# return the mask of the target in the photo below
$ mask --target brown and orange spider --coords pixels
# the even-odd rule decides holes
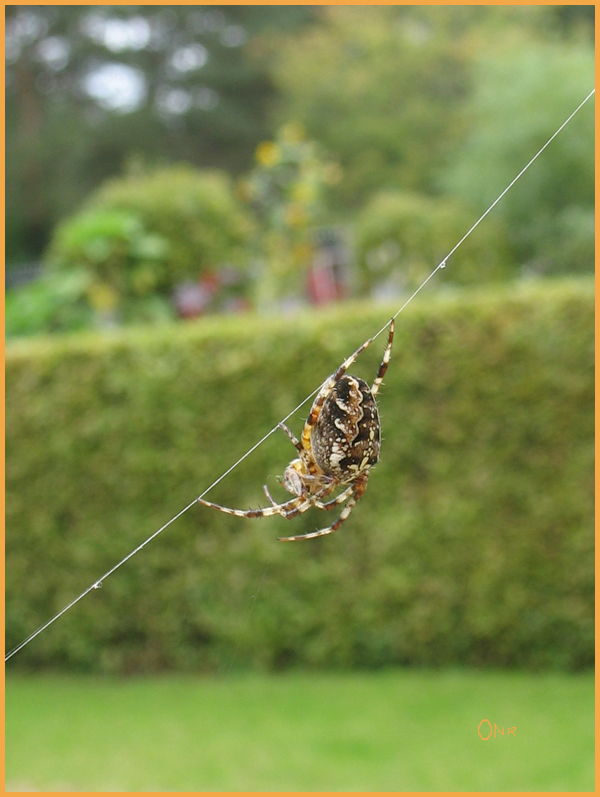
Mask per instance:
[[[357,358],[371,343],[371,338],[357,349],[322,385],[314,401],[299,441],[284,423],[278,424],[289,437],[299,454],[286,468],[281,483],[295,498],[277,505],[265,484],[264,491],[272,506],[260,509],[240,510],[225,507],[197,498],[201,504],[238,517],[254,518],[278,515],[290,519],[312,507],[328,510],[347,502],[336,522],[326,528],[302,535],[278,538],[282,541],[304,540],[329,534],[337,530],[350,514],[354,506],[366,490],[370,468],[378,462],[381,439],[380,419],[375,398],[381,385],[389,363],[395,326],[393,318],[390,324],[389,339],[376,377],[371,388],[360,378],[345,373]],[[339,487],[346,485],[345,489],[336,497],[326,502],[322,501]]]

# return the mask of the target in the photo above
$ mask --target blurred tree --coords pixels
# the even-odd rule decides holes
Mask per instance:
[[[339,158],[345,176],[337,193],[347,205],[357,207],[369,193],[375,189],[406,187],[419,190],[431,187],[432,177],[456,134],[459,109],[468,89],[465,59],[453,39],[428,22],[425,16],[414,13],[407,7],[371,7],[337,6],[327,8],[322,24],[292,38],[273,53],[274,78],[282,94],[278,118],[293,118],[305,125],[309,136],[314,137]],[[447,17],[446,9],[435,7],[440,16]]]
[[[561,13],[561,7],[539,6],[333,6],[326,9],[321,20],[313,26],[272,44],[271,59],[274,80],[283,96],[277,108],[277,120],[295,119],[304,126],[309,136],[316,139],[338,158],[345,173],[337,194],[347,207],[359,208],[375,189],[409,190],[435,194],[440,192],[439,173],[467,134],[472,119],[464,113],[478,75],[480,55],[519,36],[524,50],[538,41],[576,40],[587,50],[594,23],[587,11]],[[493,122],[503,128],[508,113],[498,101]],[[505,79],[519,82],[516,69]]]
[[[549,7],[550,14],[555,15],[557,23],[564,34],[579,33],[591,43],[593,43],[595,38],[595,5],[558,5]]]
[[[588,43],[514,41],[478,58],[474,69],[475,81],[474,91],[465,113],[469,132],[441,179],[444,189],[468,202],[479,212],[483,212],[594,86],[594,54]],[[518,190],[509,192],[495,211],[505,222],[515,259],[538,273],[554,273],[558,271],[592,271],[594,266],[594,113],[593,98],[550,145],[520,181]]]
[[[8,6],[6,10],[6,249],[8,262],[40,257],[53,225],[107,177],[119,173],[132,153],[152,159],[186,160],[201,166],[222,167],[235,174],[249,167],[256,144],[268,136],[267,109],[276,93],[263,63],[254,56],[255,41],[260,34],[269,37],[304,26],[316,16],[312,7],[240,6]]]

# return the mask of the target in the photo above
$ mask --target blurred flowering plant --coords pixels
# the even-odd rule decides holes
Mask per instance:
[[[341,171],[337,164],[326,160],[315,142],[306,140],[302,128],[294,124],[287,124],[279,130],[274,141],[266,141],[257,146],[255,167],[246,179],[240,182],[238,189],[242,198],[251,204],[260,222],[260,231],[257,246],[260,252],[261,274],[257,282],[257,303],[264,305],[286,298],[298,297],[303,291],[307,273],[313,261],[315,250],[315,229],[323,224],[327,217],[326,198],[327,188],[340,180]]]

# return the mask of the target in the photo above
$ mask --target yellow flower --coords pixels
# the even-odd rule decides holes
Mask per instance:
[[[278,146],[272,142],[266,141],[258,145],[256,152],[256,159],[259,164],[268,168],[275,166],[280,160],[281,154]]]

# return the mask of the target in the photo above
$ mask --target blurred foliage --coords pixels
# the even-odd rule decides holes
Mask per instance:
[[[91,275],[86,297],[99,315],[113,314],[117,321],[161,320],[172,317],[171,300],[176,287],[224,264],[244,266],[247,257],[245,248],[252,231],[251,219],[234,195],[228,176],[215,172],[202,172],[184,164],[147,171],[134,166],[126,177],[110,180],[93,194],[82,211],[57,227],[47,253],[48,267],[54,271],[85,271]]]
[[[90,286],[91,275],[83,269],[74,269],[67,273],[57,273],[47,274],[37,281],[18,287],[6,292],[5,305],[5,335],[9,337],[72,331],[89,327],[93,325],[93,314],[87,298],[87,292]]]
[[[500,188],[508,184],[555,131],[560,120],[564,120],[593,87],[594,57],[592,48],[558,42],[538,43],[517,41],[481,54],[476,60],[474,89],[465,114],[467,133],[464,143],[450,163],[442,179],[446,192],[463,198],[475,207],[478,213],[483,212],[496,197]],[[497,212],[505,223],[509,243],[517,260],[539,273],[594,271],[594,149],[590,146],[594,133],[593,98],[589,104],[549,146],[518,184],[518,190],[510,191],[498,206]]]
[[[257,295],[259,306],[268,306],[278,298],[302,294],[307,271],[314,257],[316,228],[327,220],[326,192],[339,178],[339,169],[333,161],[325,159],[316,142],[307,140],[302,129],[294,125],[286,125],[279,130],[275,140],[262,142],[256,150],[256,165],[249,175],[239,183],[239,193],[253,208],[260,223],[260,227],[256,244],[261,271],[257,280]]]
[[[115,322],[124,314],[138,316],[141,302],[150,295],[160,292],[166,282],[168,243],[162,236],[148,233],[138,216],[121,211],[99,209],[85,212],[62,223],[55,232],[48,256],[50,268],[58,273],[85,272],[88,279],[86,297],[91,308],[102,318]],[[163,314],[170,316],[167,303]]]
[[[164,238],[168,245],[167,266],[163,284],[170,287],[186,278],[192,278],[225,262],[244,266],[246,261],[246,247],[252,232],[252,224],[249,216],[234,194],[230,179],[225,173],[201,171],[184,164],[172,165],[147,171],[133,164],[129,174],[122,178],[115,178],[104,184],[89,200],[90,207],[132,212],[138,215],[149,230]]]
[[[593,82],[593,6],[171,6],[7,6],[6,38],[7,72],[7,256],[9,264],[40,256],[52,236],[51,255],[66,266],[95,272],[85,295],[105,321],[154,321],[172,317],[172,291],[179,316],[210,310],[245,309],[252,293],[260,308],[302,302],[308,270],[315,267],[325,241],[336,239],[341,253],[330,294],[337,299],[352,282],[357,265],[356,294],[381,295],[410,288],[445,256],[586,94]],[[592,103],[578,114],[467,241],[442,279],[460,284],[508,278],[519,273],[551,275],[592,271],[594,238]],[[70,293],[63,313],[43,309],[61,294],[47,283],[38,289],[19,289],[7,304],[18,313],[8,328],[28,332],[79,327],[79,298]],[[193,167],[164,165],[181,161],[228,172],[193,172]],[[345,262],[353,236],[357,244],[358,264]],[[252,201],[257,223],[254,228],[240,198]],[[99,262],[97,252],[111,239],[110,255]],[[81,241],[60,249],[69,224],[76,227],[65,239]],[[31,318],[33,307],[41,306],[42,319]],[[240,195],[233,195],[228,180],[235,179]],[[24,274],[37,265],[21,261]]]
[[[110,579],[20,653],[15,665],[117,672],[214,669],[235,664],[277,669],[295,665],[372,667],[400,663],[579,668],[591,666],[594,652],[594,296],[592,280],[559,280],[452,293],[407,307],[397,328],[392,360],[380,398],[384,440],[381,463],[373,470],[368,491],[340,533],[308,542],[281,546],[278,534],[313,530],[331,516],[314,511],[288,522],[281,518],[246,521],[195,505]],[[393,312],[361,303],[298,316],[293,326],[280,318],[214,318],[186,326],[13,343],[7,347],[6,396],[6,613],[7,649],[17,644],[177,513],[243,454]],[[263,481],[279,496],[276,479],[294,453],[284,433],[271,436],[209,495],[215,502],[243,508],[264,503]],[[375,375],[384,343],[383,337],[356,362],[355,372],[369,380]],[[302,423],[298,417],[289,422],[297,433]]]
[[[309,6],[137,6],[15,5],[6,7],[6,172],[7,256],[9,263],[39,257],[46,246],[53,226],[63,217],[74,212],[80,202],[104,180],[121,172],[130,158],[138,154],[150,160],[185,160],[200,167],[228,169],[234,176],[249,168],[256,145],[270,135],[267,114],[276,93],[264,61],[255,55],[259,36],[274,37],[282,31],[300,29],[316,17],[316,9]]]
[[[473,212],[460,201],[447,198],[435,198],[407,192],[378,192],[356,216],[354,229],[361,292],[393,288],[394,292],[413,291],[453,248],[473,223]],[[511,260],[505,244],[506,231],[498,220],[488,219],[482,227],[465,241],[456,257],[449,261],[451,267],[439,279],[449,278],[454,284],[482,283],[504,279],[514,275],[516,269]]]
[[[532,123],[530,111],[541,103],[544,108],[554,109],[554,128],[585,94],[593,82],[593,36],[585,36],[579,26],[562,26],[555,7],[450,6],[332,6],[324,9],[322,21],[272,44],[272,71],[281,96],[275,110],[278,119],[297,119],[313,137],[339,158],[345,174],[339,185],[339,199],[350,207],[359,207],[373,190],[388,189],[439,192],[439,176],[469,133],[473,119],[468,110],[473,92],[477,90],[482,59],[507,61],[517,53],[521,56],[509,74],[502,75],[503,92],[487,92],[490,127],[508,141],[506,121],[509,117],[526,132]],[[564,60],[552,66],[535,54],[542,43],[579,54],[579,75]],[[560,88],[558,96],[546,90],[563,65],[570,76],[561,76],[560,83],[572,91],[565,110],[565,91]],[[504,105],[500,97],[517,98],[521,81],[525,83],[520,101]],[[495,197],[507,182],[486,186]],[[546,153],[547,168],[552,169],[552,152]],[[524,88],[529,84],[535,86],[535,98]],[[479,177],[479,169],[471,169],[473,182]]]
[[[281,93],[277,118],[294,118],[339,160],[344,172],[335,194],[344,208],[359,210],[359,226],[384,199],[373,199],[374,192],[413,192],[415,218],[437,196],[462,199],[473,215],[464,214],[465,226],[456,228],[447,253],[593,87],[594,61],[593,44],[581,15],[580,24],[562,28],[559,10],[548,7],[335,7],[328,7],[321,23],[287,38],[283,46],[273,46],[273,72]],[[498,207],[508,248],[508,261],[539,273],[591,272],[594,235],[592,222],[594,181],[593,116],[591,104],[576,117]],[[511,267],[497,269],[496,273],[511,274]],[[422,257],[432,246],[423,246]],[[429,260],[428,271],[437,264]]]
[[[438,30],[430,31],[419,10],[394,7],[332,6],[325,9],[322,24],[310,27],[305,33],[288,37],[283,46],[274,45],[273,73],[281,94],[277,118],[296,119],[306,127],[307,133],[339,157],[345,175],[338,187],[339,198],[348,206],[357,208],[373,190],[388,188],[424,190],[432,186],[432,178],[460,129],[460,110],[468,89],[466,61],[453,37]],[[449,18],[447,10],[436,6],[430,21]]]

